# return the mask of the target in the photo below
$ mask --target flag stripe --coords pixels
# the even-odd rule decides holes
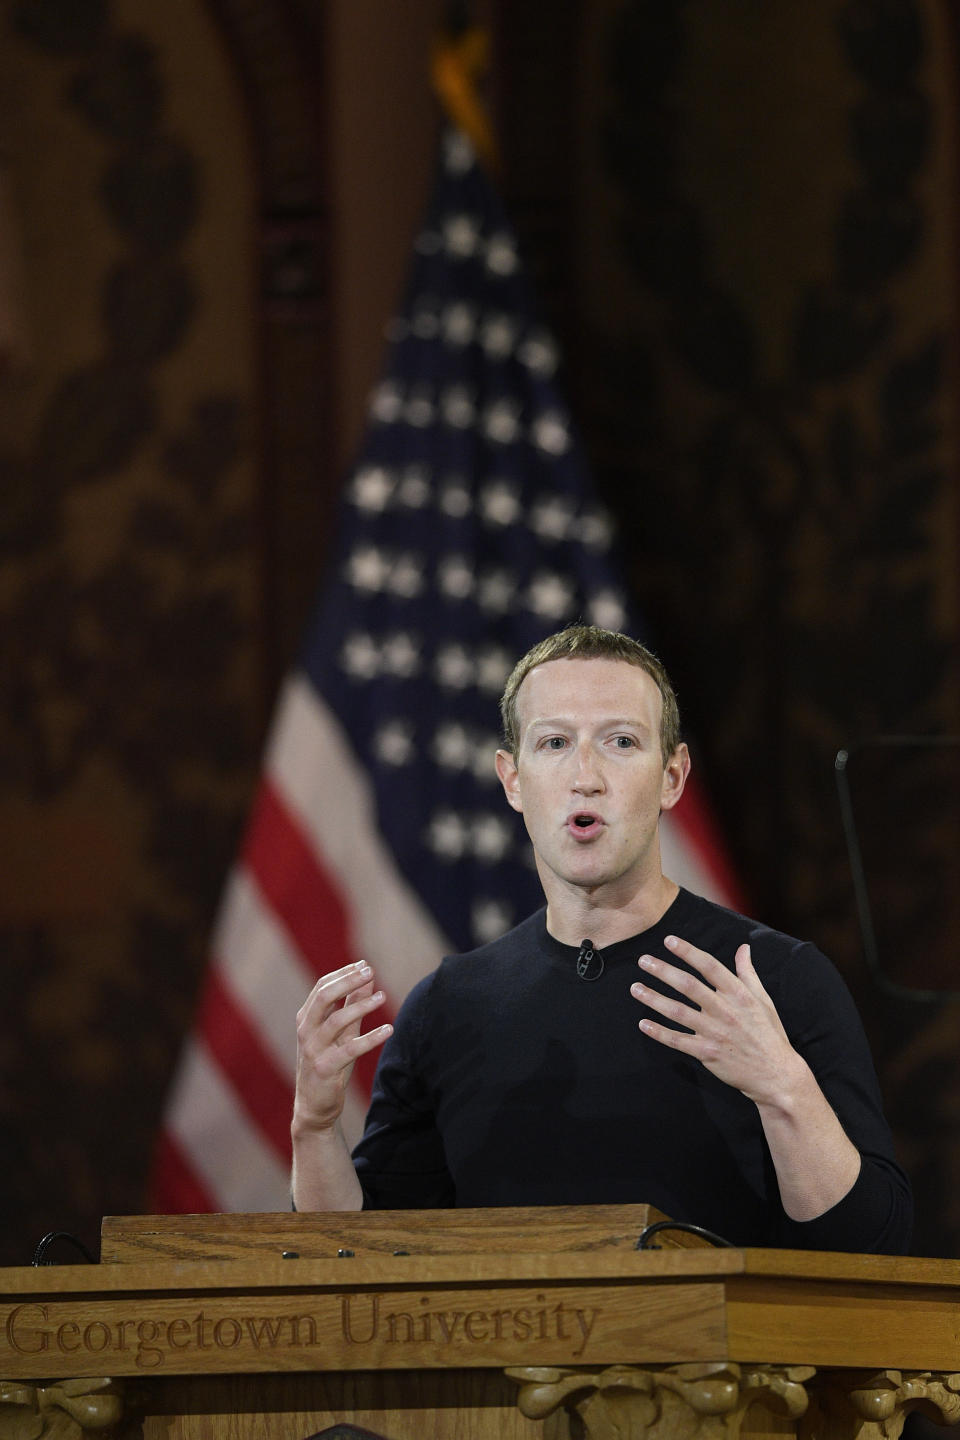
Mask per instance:
[[[733,908],[743,910],[745,903],[740,884],[720,837],[719,829],[708,804],[701,784],[695,773],[690,774],[682,799],[675,812],[675,824],[680,832],[678,844],[689,859],[695,863],[701,873],[701,884],[689,887],[711,899]]]
[[[212,953],[223,972],[224,982],[249,1014],[255,1014],[261,1038],[278,1070],[293,1084],[296,1065],[295,1017],[317,978],[265,902],[251,873],[242,865],[233,873],[226,890],[219,923],[213,938]],[[264,1004],[264,976],[269,976],[271,1004]]]
[[[268,781],[261,785],[243,857],[273,913],[287,930],[310,970],[319,975],[349,962],[353,954],[350,919],[336,890],[330,883],[302,829],[280,795]]]
[[[160,1132],[158,1140],[151,1202],[156,1213],[175,1213],[192,1214],[205,1213],[218,1209],[213,1193],[203,1185],[175,1139],[170,1126]]]
[[[443,956],[454,949],[439,930],[421,900],[403,878],[378,828],[371,787],[335,716],[304,676],[296,676],[287,688],[281,707],[281,719],[266,761],[273,791],[333,878],[353,921],[354,943],[352,954],[371,962],[394,1010],[415,982],[431,971]],[[319,974],[338,967],[328,961]],[[315,915],[324,911],[317,901]]]
[[[177,1076],[170,1119],[174,1138],[200,1185],[215,1199],[215,1208],[247,1212],[289,1210],[289,1167],[276,1158],[273,1148],[266,1145],[226,1077],[211,1058],[199,1036],[187,1044]],[[245,1083],[256,1083],[257,1077],[251,1072]],[[186,1103],[178,1103],[177,1089]]]
[[[290,1077],[279,1069],[262,1041],[255,1022],[236,1001],[215,962],[211,967],[196,1025],[211,1062],[217,1065],[224,1080],[232,1089],[263,1137],[273,1148],[280,1161],[289,1168],[291,1158],[290,1129]],[[257,1076],[256,1085],[246,1084],[250,1072]]]

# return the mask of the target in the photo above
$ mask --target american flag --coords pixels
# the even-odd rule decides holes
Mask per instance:
[[[406,303],[389,325],[385,371],[371,398],[363,451],[346,484],[337,551],[299,662],[282,690],[246,840],[226,888],[199,1012],[175,1077],[158,1150],[151,1201],[157,1212],[287,1210],[296,1013],[318,975],[365,957],[389,999],[376,1024],[394,1014],[410,987],[448,954],[494,938],[543,903],[522,821],[506,806],[494,770],[500,691],[516,657],[545,635],[576,619],[644,635],[617,574],[612,520],[591,494],[585,464],[555,381],[557,348],[534,316],[513,233],[468,140],[454,129],[443,135],[435,190],[414,250]],[[736,889],[695,787],[663,823],[664,869],[690,888],[731,904]],[[356,1066],[344,1124],[358,1135],[376,1061],[372,1055]]]

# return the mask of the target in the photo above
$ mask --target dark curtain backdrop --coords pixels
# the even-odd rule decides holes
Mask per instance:
[[[95,1247],[100,1215],[141,1208],[149,1145],[202,970],[207,932],[255,778],[262,728],[321,571],[339,470],[331,317],[330,122],[324,108],[328,8],[307,3],[111,4],[34,0],[0,10],[0,139],[14,198],[33,356],[0,369],[0,675],[0,910],[5,1004],[0,1043],[0,1262],[24,1262],[45,1230],[67,1228]],[[767,921],[816,940],[839,963],[867,1020],[900,1150],[919,1194],[918,1251],[960,1255],[960,1017],[955,1000],[914,1004],[885,994],[864,963],[832,767],[838,747],[882,733],[960,733],[957,451],[957,67],[949,7],[940,0],[795,0],[774,7],[742,0],[582,0],[577,6],[492,4],[497,57],[491,87],[505,157],[501,181],[546,313],[565,345],[566,383],[606,499],[620,522],[632,579],[652,636],[675,678],[700,765],[754,910]],[[955,987],[960,809],[955,769],[912,751],[896,769],[858,770],[860,811],[883,894],[882,955],[900,982]],[[365,156],[338,157],[363,179]]]

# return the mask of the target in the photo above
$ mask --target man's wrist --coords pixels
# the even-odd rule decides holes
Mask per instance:
[[[320,1122],[300,1113],[295,1109],[291,1124],[291,1138],[294,1145],[303,1140],[326,1142],[340,1140],[341,1134],[339,1117],[328,1123]]]
[[[812,1100],[820,1095],[820,1088],[808,1064],[798,1052],[792,1050],[790,1056],[785,1064],[778,1068],[774,1084],[769,1094],[755,1098],[758,1110],[771,1118],[775,1116],[781,1120],[794,1121],[802,1114]]]

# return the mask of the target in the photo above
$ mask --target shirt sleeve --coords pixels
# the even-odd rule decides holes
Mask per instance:
[[[422,1036],[430,1001],[433,976],[428,976],[411,990],[397,1016],[393,1033],[384,1046],[378,1063],[364,1132],[352,1155],[363,1193],[365,1209],[449,1208],[456,1204],[453,1181],[447,1166],[442,1140],[436,1125],[433,1095],[417,1061],[424,1052]]]
[[[910,1182],[896,1161],[892,1136],[884,1115],[880,1088],[862,1023],[852,998],[839,972],[813,945],[802,944],[794,956],[778,1009],[792,1044],[806,1060],[847,1135],[861,1155],[861,1170],[853,1186],[835,1206],[812,1221],[794,1221],[782,1214],[779,1244],[793,1248],[899,1254],[909,1252],[913,1219],[913,1203]]]

